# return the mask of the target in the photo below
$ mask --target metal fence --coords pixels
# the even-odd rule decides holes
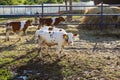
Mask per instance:
[[[42,16],[40,17],[49,16],[100,16],[100,23],[98,24],[80,24],[83,25],[99,25],[101,30],[102,30],[102,26],[105,25],[120,25],[119,23],[105,24],[103,24],[103,17],[106,16],[120,16],[119,12],[118,14],[104,14],[103,11],[103,7],[108,7],[110,6],[105,6],[102,4],[98,7],[101,7],[101,11],[100,14],[84,14],[82,11],[88,8],[89,7],[97,7],[94,5],[76,5],[78,6],[74,5],[72,6],[72,10],[77,10],[81,11],[81,13],[77,14],[79,13],[72,13],[69,11],[69,7],[71,6],[67,6],[68,11],[66,11],[66,6],[64,5],[55,5],[49,6],[51,5],[47,5],[41,4],[43,5],[29,6],[19,6],[21,5],[17,6],[0,6],[0,17],[20,17],[22,16],[33,17],[37,14],[35,13],[40,13],[36,15],[38,16]],[[120,4],[116,4],[118,5],[110,5],[113,6],[120,6]],[[61,13],[61,11],[63,11],[66,13]]]
[[[58,15],[60,11],[66,11],[66,9],[65,4],[43,4],[41,5],[9,5],[3,6],[5,5],[0,5],[0,17],[10,17],[17,16],[15,17],[20,16],[34,16],[37,12],[41,14],[39,15],[44,14],[44,16],[50,15],[48,16],[52,15],[50,16],[57,16]],[[72,9],[75,10],[83,10],[87,7],[84,7],[88,5],[93,5],[93,2],[76,2],[78,3],[73,2],[73,4]],[[69,11],[69,6],[67,8]]]

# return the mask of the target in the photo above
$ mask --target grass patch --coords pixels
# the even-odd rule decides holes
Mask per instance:
[[[119,68],[119,57],[113,57],[113,55],[107,54],[103,52],[103,54],[99,54],[97,51],[94,53],[93,54],[90,50],[89,52],[89,48],[87,45],[84,46],[88,47],[87,51],[83,49],[82,50],[81,45],[85,43],[81,42],[76,42],[80,47],[77,46],[78,49],[72,49],[71,46],[69,46],[65,47],[65,53],[61,55],[64,56],[60,59],[62,60],[57,59],[57,53],[54,48],[56,48],[57,47],[53,47],[48,53],[44,50],[43,51],[43,59],[39,58],[39,54],[37,53],[37,49],[35,48],[36,44],[34,42],[34,38],[33,36],[37,27],[29,27],[28,32],[29,40],[31,41],[27,42],[26,42],[24,37],[21,38],[24,38],[20,41],[15,43],[16,39],[11,39],[11,41],[9,42],[5,42],[3,41],[5,40],[0,38],[0,80],[12,80],[17,79],[21,76],[26,76],[28,80],[71,80],[96,80],[104,79],[107,80],[115,80],[119,79],[120,75]],[[81,35],[83,34],[80,30],[74,27],[68,27],[66,28],[67,32],[79,33]],[[0,31],[0,36],[4,36],[5,32],[5,28],[1,28]],[[13,73],[18,73],[15,75],[13,75]],[[88,44],[90,43],[89,41]],[[107,55],[108,57],[105,56]]]
[[[10,75],[10,71],[6,69],[0,69],[0,80],[8,80],[11,76]]]
[[[7,21],[12,21],[10,20],[15,21],[25,20],[29,19],[34,20],[33,16],[32,18],[26,17],[25,19],[24,17],[22,18],[23,17],[19,18],[12,17],[14,18],[0,18],[0,24],[6,24]]]

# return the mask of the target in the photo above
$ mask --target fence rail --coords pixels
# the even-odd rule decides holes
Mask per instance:
[[[38,16],[42,16],[40,17],[49,16],[100,16],[100,23],[98,24],[91,24],[94,25],[99,25],[101,30],[102,30],[102,26],[104,25],[120,25],[119,23],[115,23],[109,24],[106,23],[106,24],[103,23],[103,17],[106,16],[120,16],[119,12],[118,14],[107,14],[103,13],[103,7],[118,6],[120,6],[120,4],[112,5],[113,4],[109,5],[111,6],[102,4],[99,6],[101,8],[101,12],[98,14],[85,14],[81,11],[87,9],[89,7],[98,7],[94,5],[87,5],[71,6],[72,7],[72,10],[78,10],[82,12],[78,14],[79,13],[71,13],[69,10],[69,8],[70,6],[67,6],[67,10],[66,11],[66,6],[64,5],[56,5],[58,6],[54,5],[56,6],[52,5],[52,6],[41,4],[43,5],[28,6],[20,6],[22,5],[18,6],[12,6],[14,5],[10,6],[1,6],[0,4],[0,17],[6,18],[7,17],[24,17],[22,16],[27,17],[35,17],[37,12],[38,13],[40,13],[36,15]],[[92,25],[90,24],[80,24],[83,25]],[[61,11],[63,11],[67,13],[61,13]],[[19,14],[17,13],[18,11],[19,13]],[[22,11],[23,9],[23,13]]]
[[[80,6],[72,6],[72,10],[77,10],[81,11],[81,15],[80,13],[78,14],[70,13],[69,8],[71,6],[67,6],[68,10],[69,11],[66,11],[66,6],[64,5],[65,6],[61,5],[57,6],[52,6],[46,5],[48,6],[44,5],[32,6],[24,6],[18,5],[20,6],[11,5],[13,6],[8,5],[6,6],[0,5],[0,17],[19,17],[17,16],[22,17],[20,16],[34,17],[36,13],[40,13],[37,15],[42,16],[61,16],[59,15],[64,16],[100,16],[101,14],[83,14],[82,11],[83,10],[87,9],[89,7],[97,7],[93,5],[89,5],[85,6],[84,5]],[[103,14],[101,15],[106,16],[115,15],[120,16],[120,14]],[[106,6],[102,5],[104,6],[98,6],[101,7],[101,11],[103,7],[108,7],[110,6]],[[62,11],[66,12],[67,13],[59,13]],[[114,6],[118,6],[118,4],[116,5],[111,5]],[[102,10],[101,12],[103,12]],[[119,5],[120,7],[120,4]]]

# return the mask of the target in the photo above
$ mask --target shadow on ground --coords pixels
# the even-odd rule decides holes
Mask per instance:
[[[35,56],[31,57],[29,61],[24,65],[17,67],[16,71],[14,72],[18,74],[14,77],[9,80],[22,80],[26,78],[26,79],[31,80],[50,80],[48,79],[53,80],[63,80],[63,76],[61,70],[63,66],[59,64],[60,60],[56,58],[54,58],[54,59],[50,57],[51,56],[47,54],[43,55],[43,58],[45,59],[40,59],[40,57],[38,57],[38,54],[35,54]],[[7,63],[3,64],[3,65],[2,67],[8,64],[16,61],[17,60],[23,59],[25,58],[30,54],[36,52],[36,49],[33,50],[28,52],[24,55],[20,57],[19,58]]]

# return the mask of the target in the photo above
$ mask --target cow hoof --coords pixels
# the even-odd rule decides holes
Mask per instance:
[[[43,60],[43,57],[39,56],[39,59],[42,60]]]
[[[7,42],[9,40],[4,40],[4,42]]]
[[[26,42],[29,42],[28,38],[27,40],[26,38]]]
[[[5,42],[10,40],[8,39],[10,38],[4,40]]]
[[[17,40],[20,41],[22,39],[20,38]]]
[[[26,42],[29,42],[29,40],[26,40]]]
[[[61,58],[58,58],[57,61],[61,61]]]

